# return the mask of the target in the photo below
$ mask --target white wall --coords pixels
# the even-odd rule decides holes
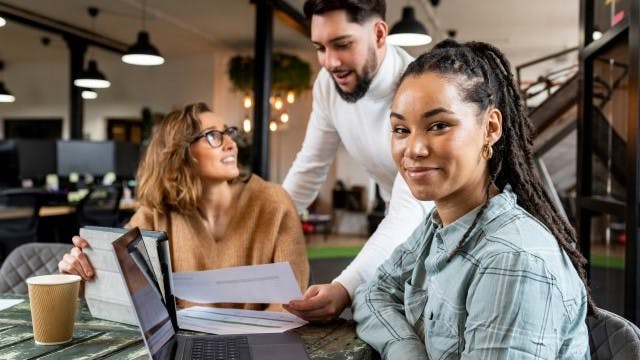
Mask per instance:
[[[123,117],[140,118],[142,108],[146,106],[154,112],[166,113],[174,107],[197,101],[212,102],[214,77],[213,55],[203,55],[168,58],[165,64],[159,67],[143,67],[124,64],[114,55],[97,57],[99,68],[111,82],[111,87],[106,89],[98,89],[98,99],[84,101],[84,132],[91,140],[104,140],[106,136],[106,117]],[[69,138],[69,67],[67,58],[54,61],[36,61],[14,64],[5,73],[5,81],[16,98],[16,103],[0,104],[0,117],[63,117],[63,138]]]
[[[68,99],[69,95],[68,84],[68,63],[65,58],[58,61],[40,61],[13,63],[2,72],[2,77],[8,89],[16,98],[15,103],[0,103],[0,118],[27,117],[63,117],[63,134],[68,134]],[[4,124],[0,129],[0,137],[4,137]]]

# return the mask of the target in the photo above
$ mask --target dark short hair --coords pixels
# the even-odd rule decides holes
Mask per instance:
[[[304,4],[303,9],[306,18],[310,20],[313,15],[319,15],[336,10],[345,10],[350,21],[360,24],[373,17],[378,16],[383,20],[385,19],[386,11],[386,5],[385,0],[306,0]]]

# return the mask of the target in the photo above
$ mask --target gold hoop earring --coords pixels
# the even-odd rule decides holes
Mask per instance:
[[[491,159],[493,155],[493,151],[492,146],[488,143],[484,145],[482,149],[482,155],[485,160],[487,160]]]

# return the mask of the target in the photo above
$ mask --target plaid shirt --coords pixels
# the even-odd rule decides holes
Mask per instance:
[[[444,228],[435,210],[377,271],[373,280],[357,288],[353,305],[358,335],[388,359],[450,359],[464,358],[483,359],[588,359],[590,355],[585,319],[587,311],[586,290],[565,252],[561,250],[555,239],[545,226],[516,204],[516,197],[508,185],[503,192],[492,199],[460,252],[447,262],[448,257],[473,221],[479,209],[475,209]]]

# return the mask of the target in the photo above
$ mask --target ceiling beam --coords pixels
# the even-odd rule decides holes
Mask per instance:
[[[306,37],[310,39],[310,28],[309,23],[304,15],[285,0],[265,0],[268,1],[273,9],[275,15],[282,23]],[[250,3],[255,4],[257,0],[250,0]]]
[[[309,23],[303,14],[301,13],[284,0],[270,0],[274,9],[276,17],[286,25],[304,35],[305,37],[310,38],[310,28]]]
[[[71,37],[79,39],[87,43],[87,45],[99,47],[106,50],[121,54],[126,53],[129,45],[86,29],[38,14],[31,11],[8,4],[4,2],[0,1],[0,15],[9,20],[47,32],[58,34],[65,37]]]

